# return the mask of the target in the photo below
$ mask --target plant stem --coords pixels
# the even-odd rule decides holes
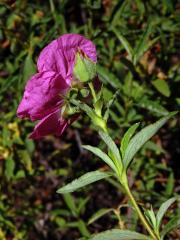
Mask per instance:
[[[119,209],[114,209],[114,213],[116,216],[118,220],[120,229],[124,229],[124,223],[121,218]]]
[[[134,207],[141,221],[148,232],[152,238],[154,240],[159,240],[159,238],[154,232],[151,228],[151,227],[144,216],[139,207],[136,201],[129,188],[128,184],[124,184],[126,185],[123,185],[126,192],[132,203],[132,204]]]

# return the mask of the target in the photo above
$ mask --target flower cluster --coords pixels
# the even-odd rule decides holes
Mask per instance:
[[[39,121],[30,136],[31,138],[36,139],[40,138],[49,134],[53,134],[59,136],[62,134],[69,124],[71,124],[74,119],[73,117],[68,120],[63,117],[63,110],[64,98],[72,86],[74,78],[73,70],[76,62],[76,55],[80,55],[82,59],[88,59],[96,64],[97,58],[95,45],[89,40],[78,34],[65,34],[47,45],[41,52],[37,62],[37,68],[38,72],[29,79],[26,85],[23,97],[17,110],[18,117],[23,118],[27,117],[34,121],[40,120]]]

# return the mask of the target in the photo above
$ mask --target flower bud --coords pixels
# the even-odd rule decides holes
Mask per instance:
[[[81,56],[79,52],[77,52],[75,61],[75,65],[73,71],[75,77],[82,82],[87,82],[92,80],[96,75],[96,63],[95,63],[86,56]]]

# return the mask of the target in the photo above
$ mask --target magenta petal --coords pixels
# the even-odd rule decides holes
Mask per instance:
[[[76,52],[79,50],[93,61],[95,62],[97,61],[96,48],[94,44],[89,40],[78,34],[64,34],[64,35],[53,41],[43,49],[40,55],[37,63],[38,69],[38,71],[55,71],[59,73],[64,77],[69,78],[71,78]]]
[[[65,79],[67,76],[68,65],[67,64],[64,56],[62,51],[59,46],[57,40],[54,40],[43,49],[40,54],[37,63],[38,70],[39,72],[44,71],[54,71],[61,74]]]
[[[68,126],[68,122],[61,117],[60,114],[60,110],[58,110],[50,114],[41,120],[35,127],[33,131],[30,136],[30,138],[34,139],[38,139],[43,137],[47,135],[53,134],[57,136],[60,136],[64,131],[67,127]]]
[[[22,100],[17,110],[17,113],[18,117],[25,118],[23,117],[28,117],[32,120],[37,120],[41,119],[47,115],[48,114],[56,110],[61,105],[63,101],[61,96],[59,95],[64,95],[69,87],[66,82],[64,78],[60,75],[52,71],[38,73],[34,75],[33,75],[31,79],[27,82]]]

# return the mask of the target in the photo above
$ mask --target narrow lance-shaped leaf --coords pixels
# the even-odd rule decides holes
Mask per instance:
[[[91,224],[106,214],[114,210],[110,208],[106,209],[108,208],[104,209],[101,209],[91,216],[91,217],[88,222],[88,224]]]
[[[155,229],[156,229],[157,223],[156,217],[153,209],[151,205],[151,209],[149,210],[145,210],[145,214],[147,217],[150,223],[153,227]]]
[[[91,238],[89,239],[92,240],[150,240],[150,238],[142,234],[132,231],[127,230],[113,229],[114,230],[109,230],[98,234]]]
[[[161,235],[161,239],[164,239],[164,236],[172,230],[176,228],[179,228],[180,226],[180,215],[173,217],[164,227],[160,234]]]
[[[82,146],[85,150],[86,149],[90,151],[100,158],[107,164],[115,171],[116,171],[116,168],[113,162],[109,157],[109,156],[100,150],[99,148],[88,145],[84,145]]]
[[[147,26],[138,43],[135,49],[133,58],[133,62],[136,66],[136,62],[137,63],[139,59],[147,49],[147,44],[148,46],[147,40],[152,30],[152,22],[149,22],[147,25]]]
[[[167,183],[165,189],[165,196],[172,196],[175,184],[175,177],[173,171],[171,171],[169,176],[167,180]]]
[[[92,183],[108,177],[112,176],[112,173],[109,173],[98,171],[99,170],[95,171],[89,172],[85,174],[79,178],[72,181],[72,182],[57,190],[57,193],[63,194],[73,192],[80,188],[81,188],[88,185]]]
[[[159,209],[157,213],[157,217],[156,215],[157,220],[157,224],[158,230],[162,221],[162,219],[165,214],[167,210],[170,206],[172,204],[176,201],[176,197],[174,197],[170,199],[163,203]]]
[[[127,168],[135,155],[139,150],[154,134],[166,123],[168,119],[175,115],[178,112],[173,112],[162,118],[158,121],[148,126],[143,129],[138,133],[131,139],[127,148],[126,149],[124,156],[123,161],[125,168]]]
[[[66,204],[71,211],[73,215],[77,217],[78,215],[77,206],[76,208],[75,202],[72,196],[70,195],[72,194],[66,193],[68,194],[64,194],[63,197]]]
[[[160,104],[160,103],[150,100],[146,98],[142,98],[144,99],[142,101],[137,103],[136,105],[142,108],[146,109],[151,112],[154,113],[160,117],[167,116],[167,115],[169,112],[161,105]]]
[[[139,125],[139,123],[136,123],[134,124],[127,130],[122,139],[121,143],[120,152],[121,150],[122,159],[124,156],[124,154],[129,142],[131,138],[134,134]]]
[[[133,50],[130,44],[126,38],[118,31],[114,28],[113,27],[111,28],[114,33],[119,40],[122,44],[125,49],[128,53],[131,60],[132,60],[133,52]]]
[[[112,139],[107,133],[100,131],[99,130],[99,134],[103,141],[105,142],[108,147],[112,152],[114,156],[120,163],[121,164],[122,164],[121,161],[120,153],[118,148]]]
[[[134,59],[134,64],[137,64],[138,61],[145,52],[149,50],[147,49],[149,49],[158,41],[159,37],[157,37],[155,38],[150,41],[149,41],[143,45],[142,46],[142,47],[137,55],[137,53],[136,52]],[[148,35],[147,36],[148,38]]]
[[[82,235],[82,236],[86,237],[90,237],[90,233],[86,226],[85,222],[83,220],[79,219],[77,223],[77,226],[79,230]]]
[[[98,75],[100,79],[105,85],[110,84],[110,87],[111,85],[114,89],[118,89],[117,88],[122,86],[122,85],[118,78],[113,74],[105,68],[99,65],[97,65],[97,69]]]

